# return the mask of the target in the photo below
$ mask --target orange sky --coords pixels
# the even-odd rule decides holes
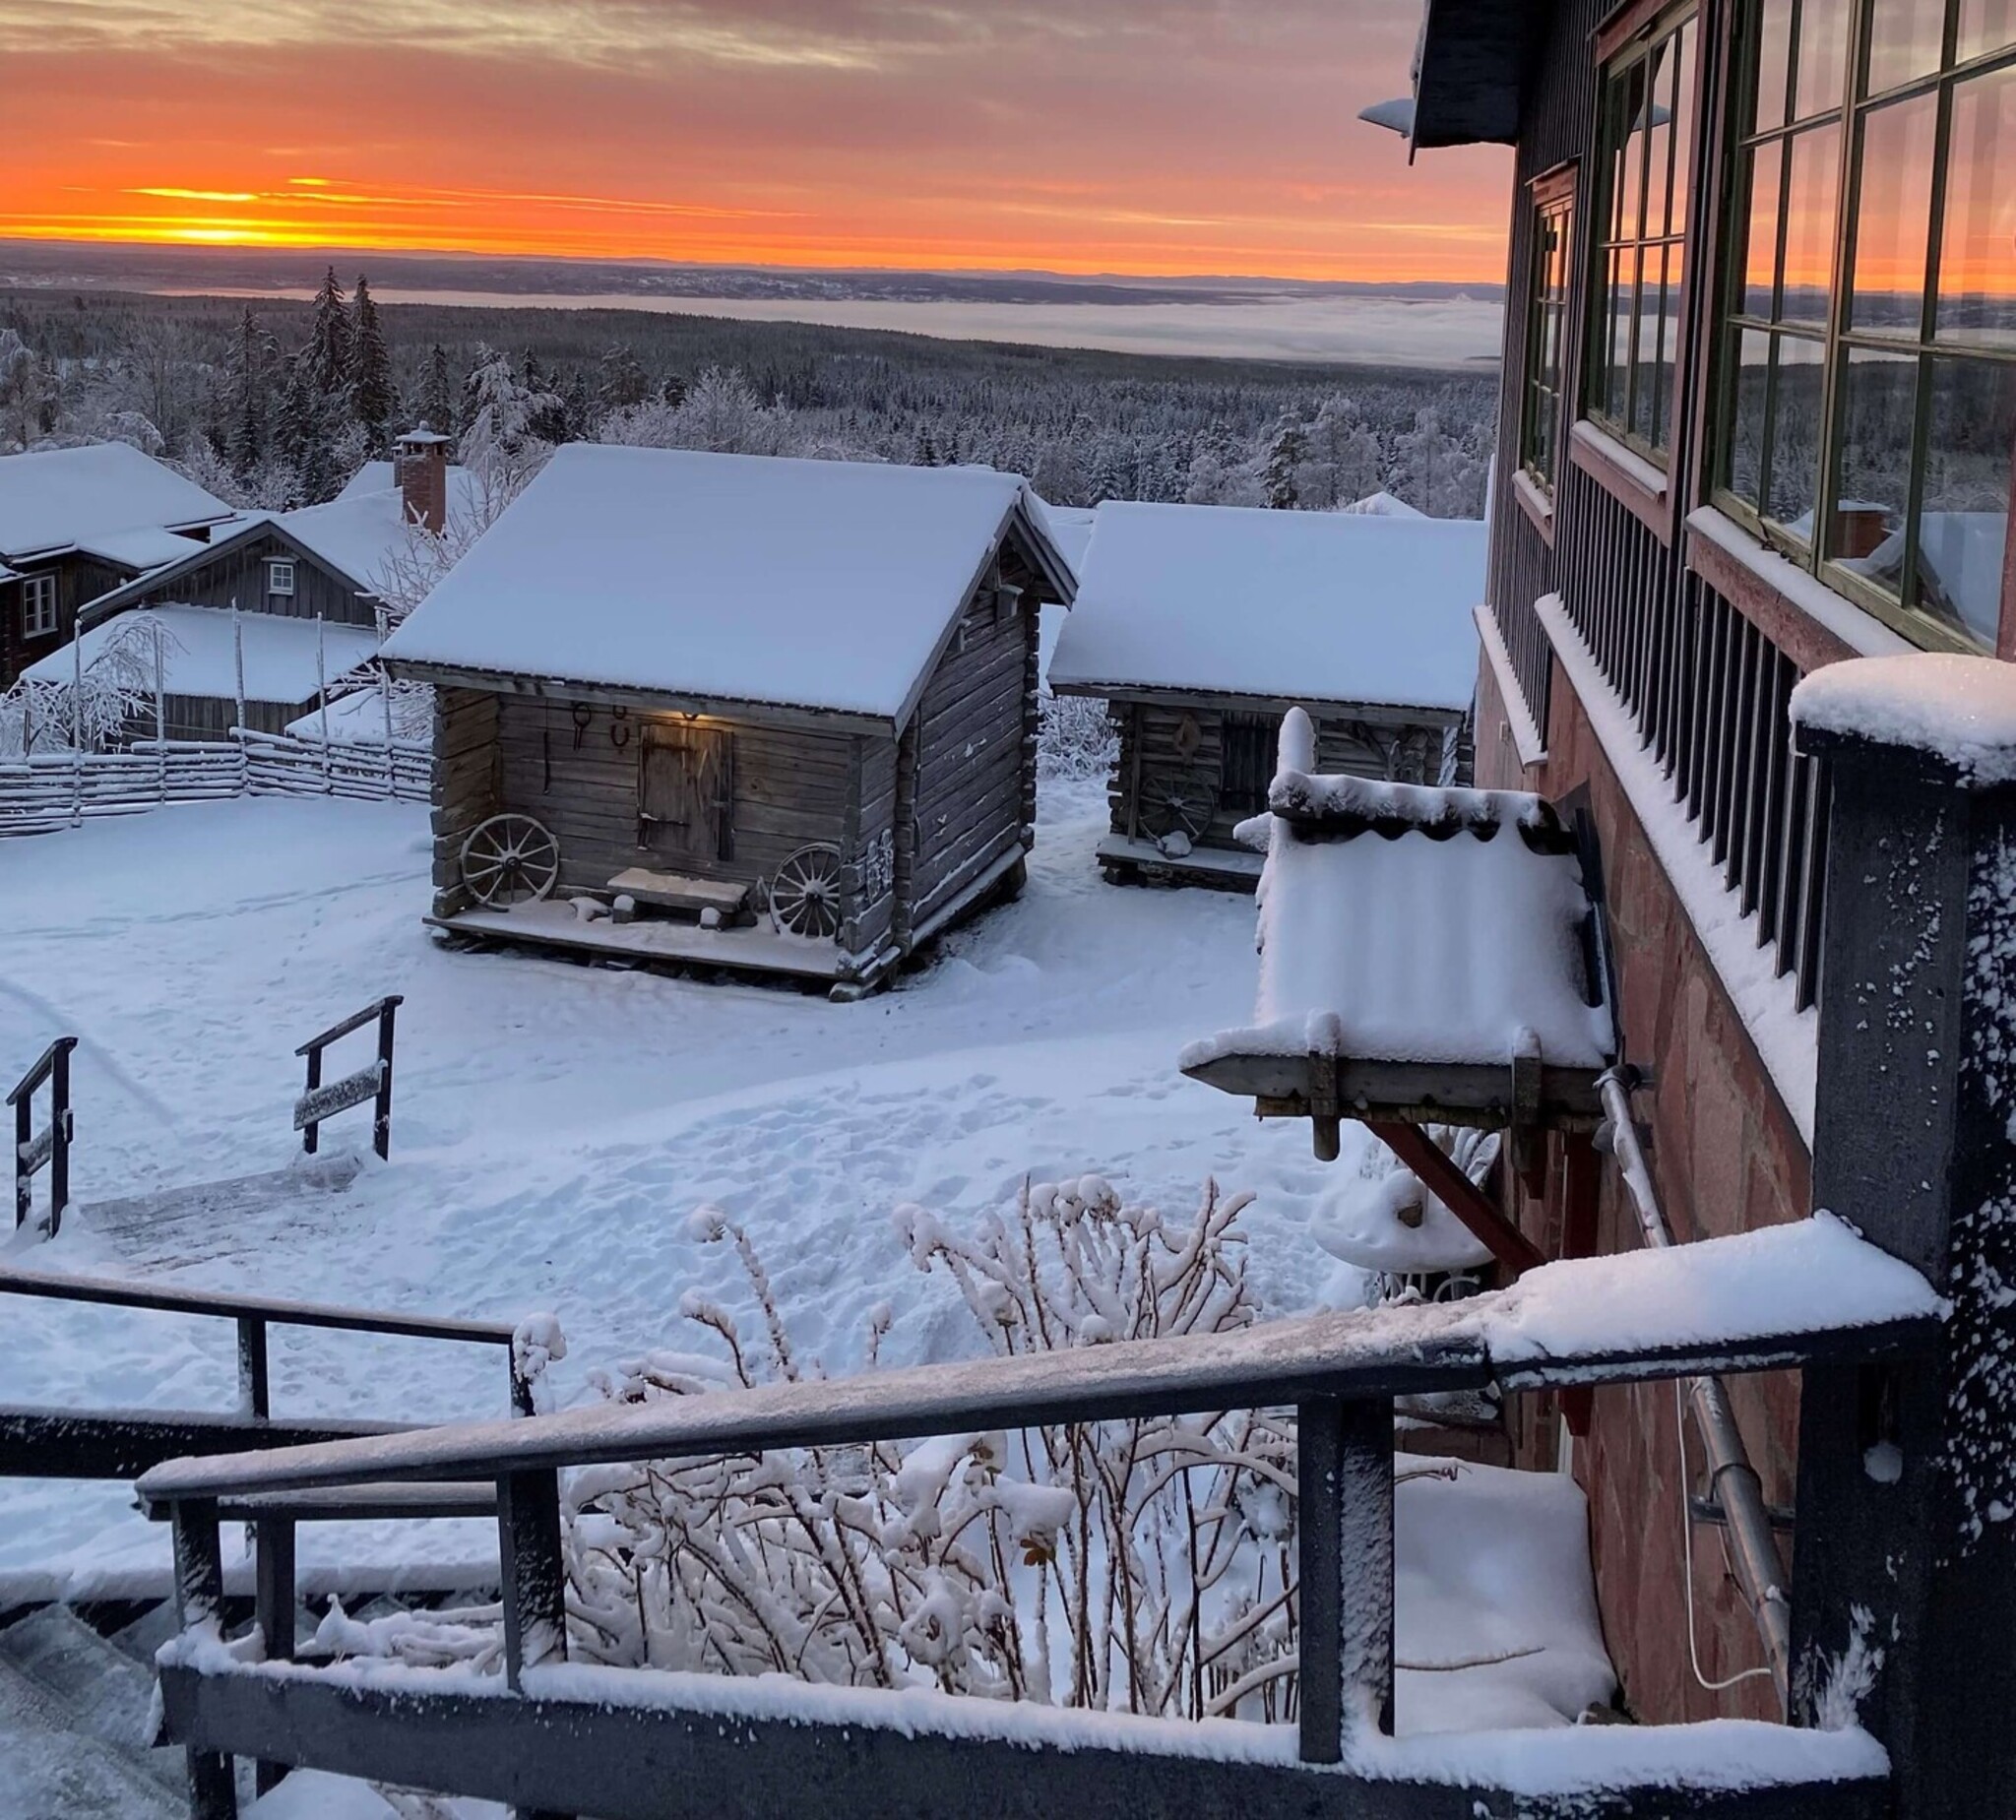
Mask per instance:
[[[0,0],[1,235],[454,250],[728,262],[1502,281],[1509,160],[1497,151],[1431,154],[1410,171],[1401,140],[1355,121],[1357,107],[1404,89],[1418,11],[1387,0]]]

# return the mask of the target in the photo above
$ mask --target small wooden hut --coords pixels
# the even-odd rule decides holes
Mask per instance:
[[[1234,838],[1239,823],[1264,811],[1283,716],[1292,704],[1307,708],[1314,722],[1324,772],[1433,785],[1460,783],[1478,655],[1473,611],[1481,595],[1486,542],[1482,523],[1369,513],[1327,513],[1112,502],[1100,505],[1082,570],[1080,595],[1048,666],[1054,692],[1105,697],[1119,744],[1110,785],[1111,831],[1097,849],[1108,879],[1146,878],[1252,889],[1262,861]]]
[[[829,982],[841,997],[866,991],[930,935],[1020,886],[1034,823],[1039,606],[1069,601],[1075,584],[1022,479],[977,468],[932,469],[577,445],[565,447],[384,647],[392,673],[436,686],[434,925],[465,934],[546,947]]]

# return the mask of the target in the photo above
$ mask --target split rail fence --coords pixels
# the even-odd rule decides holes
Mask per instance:
[[[334,796],[361,800],[428,801],[431,754],[426,743],[363,744],[328,743],[237,728],[228,740],[212,742],[140,742],[114,752],[45,754],[0,761],[0,836],[48,833],[104,816],[139,813],[165,805],[263,795]]]

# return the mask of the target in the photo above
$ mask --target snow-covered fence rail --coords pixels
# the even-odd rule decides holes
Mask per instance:
[[[1521,1796],[1496,1787],[1503,1754],[1439,1737],[1440,1754],[1392,1740],[1394,1398],[1496,1385],[1504,1393],[1925,1352],[1936,1344],[1938,1300],[1922,1276],[1823,1216],[1801,1224],[1665,1251],[1545,1265],[1511,1287],[1457,1303],[1330,1312],[1228,1332],[1144,1340],[567,1412],[517,1423],[439,1428],[227,1461],[179,1461],[145,1475],[142,1499],[174,1522],[186,1639],[163,1654],[161,1681],[170,1734],[188,1747],[199,1817],[232,1814],[230,1753],[288,1761],[546,1809],[644,1820],[692,1810],[668,1789],[721,1790],[721,1813],[801,1811],[807,1789],[836,1820],[962,1808],[984,1787],[1002,1813],[1287,1811],[1380,1820],[1442,1820],[1482,1811],[1570,1811],[1570,1796],[1601,1786],[1607,1810],[1810,1820],[1884,1812],[1883,1757],[1860,1735],[1754,1727],[1751,1787],[1732,1782],[1724,1740],[1647,1727],[1621,1751],[1596,1727],[1567,1727],[1521,1770]],[[1270,1728],[1013,1708],[1001,1700],[772,1686],[569,1665],[560,1472],[642,1461],[672,1462],[1292,1404],[1297,1412],[1295,1553],[1300,1600],[1299,1765]],[[418,1494],[477,1478],[494,1482],[503,1575],[504,1689],[484,1691],[419,1671],[370,1681],[245,1664],[221,1649],[220,1523],[245,1508],[340,1509],[348,1486],[363,1517],[400,1488]],[[1758,1282],[1830,1285],[1824,1306],[1795,1293],[1758,1294]]]
[[[141,812],[166,804],[220,800],[245,795],[294,795],[423,802],[429,800],[431,760],[426,744],[323,742],[238,728],[227,742],[141,742],[117,751],[44,754],[0,761],[0,836],[47,833],[101,816]]]
[[[140,812],[167,803],[226,799],[246,792],[246,764],[243,752],[233,743],[146,742],[118,752],[39,754],[24,759],[0,760],[0,835],[43,833],[102,816]]]
[[[424,802],[430,798],[431,749],[423,743],[396,742],[390,745],[296,738],[239,728],[233,731],[244,755],[248,794],[332,795],[364,800],[392,799]]]
[[[15,1112],[15,1197],[17,1229],[28,1223],[32,1214],[34,1176],[45,1166],[50,1169],[50,1208],[46,1231],[55,1237],[69,1194],[69,1154],[74,1132],[70,1094],[70,1057],[79,1040],[74,1035],[57,1037],[9,1093],[7,1103]],[[49,1122],[37,1131],[33,1115],[33,1097],[45,1083],[49,1086],[51,1102]]]
[[[388,1159],[392,1098],[395,1018],[403,997],[390,994],[316,1036],[294,1052],[306,1060],[306,1085],[293,1109],[294,1129],[302,1133],[304,1154],[316,1154],[321,1122],[364,1101],[374,1101],[373,1147],[380,1160]],[[374,1021],[377,1025],[378,1050],[374,1063],[326,1085],[322,1079],[324,1049]]]

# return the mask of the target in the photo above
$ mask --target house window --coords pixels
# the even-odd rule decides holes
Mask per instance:
[[[1222,717],[1220,808],[1243,815],[1255,814],[1267,808],[1269,789],[1275,774],[1281,722],[1277,716],[1228,712]]]
[[[23,583],[22,624],[24,638],[37,638],[56,634],[59,625],[57,579],[54,575],[39,575],[26,578]]]
[[[1550,496],[1554,486],[1561,419],[1564,343],[1566,327],[1573,201],[1573,171],[1568,171],[1534,185],[1532,242],[1527,294],[1526,350],[1520,436],[1520,467],[1537,487]]]
[[[1662,18],[1610,61],[1604,74],[1599,136],[1598,194],[1593,211],[1597,237],[1586,409],[1592,420],[1655,464],[1667,466],[1672,441],[1672,408],[1692,157],[1698,26],[1690,11]]]
[[[296,566],[293,560],[276,559],[268,562],[268,591],[270,595],[292,596],[296,590]]]
[[[1803,566],[1926,646],[2007,651],[2012,452],[2016,447],[2016,10],[2002,0],[1746,0],[1723,322],[1716,499]]]

